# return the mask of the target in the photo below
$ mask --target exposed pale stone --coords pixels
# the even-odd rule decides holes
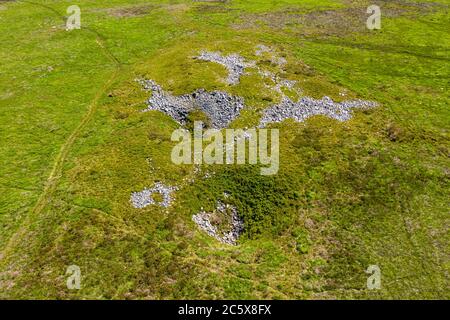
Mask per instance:
[[[240,77],[245,73],[245,68],[249,67],[254,66],[254,62],[247,62],[244,58],[237,54],[227,55],[229,56],[224,56],[217,52],[211,52],[203,51],[197,58],[201,60],[218,63],[224,66],[228,70],[229,74],[227,81],[229,84],[234,85],[238,84],[240,81]]]
[[[156,110],[163,112],[170,116],[177,122],[183,125],[185,124],[189,112],[198,109],[204,112],[208,117],[213,128],[219,129],[226,128],[240,113],[244,106],[244,99],[236,96],[232,96],[225,92],[219,91],[209,92],[203,89],[200,89],[191,94],[187,94],[179,96],[174,96],[169,93],[164,91],[157,83],[151,80],[138,80],[145,90],[152,91],[152,96],[147,100],[148,106],[144,111]]]
[[[265,127],[267,124],[281,122],[287,119],[292,119],[298,122],[303,122],[308,118],[315,115],[324,115],[340,121],[345,121],[350,119],[352,115],[352,110],[356,108],[365,109],[371,108],[377,106],[377,103],[370,101],[358,100],[339,102],[335,102],[330,98],[326,96],[318,100],[308,97],[303,97],[297,102],[293,102],[289,97],[283,97],[282,102],[281,103],[268,108],[264,112],[259,127]]]
[[[244,222],[239,217],[236,207],[224,203],[218,200],[216,211],[211,213],[208,213],[202,210],[201,212],[193,216],[192,219],[198,226],[202,230],[212,237],[216,238],[220,242],[231,245],[236,245],[238,239],[244,230]],[[225,232],[219,232],[218,228],[211,223],[211,219],[215,214],[219,214],[227,216],[229,215],[229,227],[229,231]]]
[[[147,188],[140,192],[135,192],[131,194],[130,203],[136,208],[141,209],[146,207],[150,205],[158,205],[165,208],[169,207],[173,200],[172,196],[172,192],[176,191],[178,187],[168,186],[165,185],[160,182],[156,182],[152,188],[147,189]],[[161,202],[156,202],[153,198],[153,194],[160,193],[163,199]]]

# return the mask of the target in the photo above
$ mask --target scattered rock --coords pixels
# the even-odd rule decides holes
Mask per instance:
[[[262,56],[265,54],[269,54],[271,63],[282,67],[282,66],[286,65],[287,61],[286,59],[277,55],[273,49],[267,46],[261,44],[256,47],[257,49],[255,53],[258,56]]]
[[[246,67],[254,66],[254,62],[246,62],[244,58],[236,54],[226,56],[222,56],[219,52],[208,52],[204,51],[196,58],[205,61],[214,62],[220,64],[227,68],[229,75],[227,81],[229,84],[234,85],[238,84],[240,82],[240,78],[244,73]]]
[[[326,96],[318,100],[308,97],[302,97],[299,101],[295,102],[290,98],[285,95],[282,89],[294,90],[298,95],[301,91],[295,88],[297,81],[285,79],[274,73],[264,69],[258,68],[258,72],[262,77],[270,79],[274,84],[271,89],[281,94],[282,99],[279,104],[272,106],[265,110],[262,118],[259,127],[265,127],[268,123],[281,122],[291,117],[296,121],[301,122],[314,115],[325,115],[340,121],[350,120],[351,116],[352,108],[369,108],[377,106],[375,102],[359,100],[351,101],[345,101],[341,103],[336,103],[330,98]],[[264,45],[257,45],[256,56],[261,56],[264,54],[270,54],[272,60],[279,60],[273,49]],[[278,65],[284,65],[287,61],[282,57],[283,61]],[[343,92],[341,96],[345,95]]]
[[[165,208],[169,207],[173,199],[171,193],[178,189],[175,187],[165,185],[160,182],[156,182],[152,188],[148,189],[147,188],[140,192],[135,192],[131,194],[130,201],[134,207],[138,209],[142,209],[150,205],[158,205]],[[154,193],[158,193],[162,196],[163,200],[160,202],[155,201],[153,197]]]
[[[258,72],[261,77],[270,79],[274,84],[273,86],[266,85],[266,87],[280,94],[284,97],[285,95],[282,89],[284,88],[295,91],[298,95],[302,91],[297,88],[295,88],[297,81],[293,80],[284,79],[270,71],[259,69]]]
[[[199,89],[193,93],[180,96],[174,96],[166,92],[157,84],[151,80],[138,80],[145,90],[151,91],[152,95],[148,100],[148,107],[144,111],[157,110],[165,113],[173,118],[177,122],[183,125],[186,124],[186,120],[190,111],[197,109],[205,113],[208,117],[211,123],[211,127],[218,129],[226,128],[233,120],[239,116],[240,112],[244,107],[244,102],[243,98],[229,95],[228,93],[220,91],[209,92],[203,89]]]
[[[262,118],[259,127],[265,127],[267,124],[281,122],[289,118],[293,119],[298,122],[303,122],[308,118],[315,115],[324,115],[340,121],[345,121],[351,119],[352,109],[356,108],[367,109],[377,106],[377,103],[371,101],[357,100],[340,102],[342,103],[335,102],[330,98],[326,96],[318,100],[308,97],[301,98],[298,102],[294,102],[288,97],[284,96],[280,104],[272,106],[265,110]]]
[[[239,237],[242,233],[244,229],[244,224],[243,220],[239,218],[236,207],[224,203],[218,200],[216,210],[211,213],[207,213],[203,210],[199,213],[193,216],[192,219],[198,226],[201,229],[214,238],[223,243],[231,245],[236,245]],[[227,221],[221,221],[217,223],[212,222],[218,219]],[[226,231],[221,231],[220,229],[224,230]]]
[[[260,45],[257,45],[257,49],[255,53],[258,56],[260,56],[264,54],[265,53],[273,52],[271,51],[273,50],[269,47],[262,44],[258,44]]]
[[[295,86],[298,81],[285,79],[274,73],[270,71],[257,67],[258,72],[261,77],[269,79],[275,84],[271,89],[283,95],[282,88],[286,88],[290,90],[294,90],[298,93],[300,93],[300,90],[295,90]],[[281,67],[285,66],[287,62],[286,59],[277,55],[272,48],[259,44],[255,53],[257,56],[261,56],[266,53],[269,53],[270,55],[271,62]]]

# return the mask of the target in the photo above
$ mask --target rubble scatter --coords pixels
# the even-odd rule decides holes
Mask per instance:
[[[272,52],[272,49],[269,47],[265,45],[261,44],[259,44],[258,46],[257,44],[257,49],[255,53],[257,56],[261,56],[262,54]]]
[[[217,129],[226,128],[233,120],[239,116],[240,112],[244,107],[244,99],[240,97],[230,95],[226,92],[216,91],[209,92],[203,89],[199,89],[193,93],[179,96],[174,96],[169,93],[164,91],[161,87],[152,80],[139,80],[145,90],[152,91],[152,96],[147,100],[148,107],[144,111],[148,111],[155,110],[163,112],[171,117],[180,124],[185,125],[189,112],[196,109],[200,110],[206,114],[210,121],[211,127]]]
[[[242,219],[238,216],[237,208],[231,205],[218,201],[216,210],[212,213],[208,213],[203,211],[195,215],[193,215],[192,219],[197,225],[200,229],[206,232],[209,236],[213,237],[219,241],[226,244],[232,245],[236,245],[239,237],[244,231],[244,223]],[[211,221],[215,215],[220,215],[224,216],[228,218],[228,231],[221,232]]]
[[[152,188],[147,188],[140,192],[135,192],[131,194],[130,202],[133,206],[138,209],[142,209],[150,205],[158,205],[165,208],[169,207],[173,200],[172,193],[178,188],[171,186],[166,186],[160,182],[156,182]],[[162,201],[158,202],[154,200],[153,195],[158,192],[162,197]]]
[[[274,86],[266,86],[268,87],[284,96],[282,89],[283,88],[296,91],[298,94],[301,91],[294,87],[297,83],[297,81],[295,80],[291,80],[282,78],[274,73],[267,70],[259,69],[258,72],[261,77],[270,79],[274,84]]]
[[[152,92],[152,96],[148,99],[147,103],[147,107],[144,111],[148,111],[155,110],[160,111],[170,116],[177,122],[181,124],[184,124],[190,110],[192,102],[190,97],[186,95],[180,96],[174,96],[166,92],[157,84],[152,80],[141,80],[140,82],[145,90]]]
[[[345,121],[350,119],[352,115],[352,110],[356,108],[365,109],[371,108],[377,106],[377,103],[370,101],[358,100],[339,102],[335,102],[330,98],[326,96],[318,100],[308,97],[301,98],[298,102],[294,102],[288,97],[284,96],[281,103],[268,108],[264,112],[259,127],[265,127],[267,124],[281,122],[287,119],[292,119],[298,122],[303,122],[308,118],[315,115],[324,115],[340,121]]]
[[[261,56],[266,53],[270,54],[271,62],[279,66],[283,66],[287,64],[287,60],[285,58],[277,56],[273,49],[267,46],[261,44],[256,47],[257,49],[255,52],[256,56]]]
[[[274,90],[284,95],[282,88],[287,88],[285,89],[293,90],[297,82],[294,80],[280,79],[276,81],[276,86],[275,84]]]
[[[210,120],[212,127],[218,129],[226,128],[231,122],[239,116],[240,112],[244,107],[244,99],[236,96],[232,96],[225,92],[218,91],[208,92],[204,89],[200,89],[193,94],[193,98],[195,102],[195,106],[205,113]]]
[[[254,62],[247,62],[244,58],[237,54],[233,54],[226,56],[221,55],[219,52],[211,52],[203,51],[197,58],[201,60],[217,63],[223,65],[227,69],[229,73],[227,81],[229,84],[234,85],[238,84],[240,81],[240,77],[244,74],[245,68],[254,66]]]

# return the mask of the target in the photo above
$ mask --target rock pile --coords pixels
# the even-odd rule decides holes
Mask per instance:
[[[152,92],[152,96],[148,99],[147,103],[148,105],[144,112],[154,110],[160,111],[172,117],[175,121],[181,124],[184,124],[187,117],[190,109],[192,109],[192,103],[190,97],[185,95],[177,97],[170,94],[166,92],[157,84],[152,80],[140,80],[139,82],[142,84],[144,89]]]
[[[240,82],[240,78],[244,73],[246,67],[250,67],[254,65],[254,62],[246,62],[244,58],[236,54],[226,56],[222,56],[219,52],[208,52],[204,51],[196,58],[205,61],[214,62],[223,65],[228,70],[229,74],[227,81],[229,84],[234,85],[238,84]]]
[[[213,128],[219,129],[226,128],[233,120],[239,116],[240,112],[244,107],[244,102],[243,98],[229,95],[228,93],[220,91],[215,91],[209,92],[203,89],[199,89],[193,93],[179,96],[174,96],[164,90],[155,82],[151,80],[138,80],[142,85],[145,90],[152,92],[152,96],[147,101],[148,107],[142,111],[158,110],[170,116],[177,122],[184,125],[190,111],[197,109],[203,111],[208,117]]]
[[[201,110],[207,115],[211,122],[211,127],[218,129],[226,128],[231,122],[239,116],[240,112],[244,107],[244,102],[243,98],[229,95],[228,93],[219,91],[208,92],[202,89],[195,91],[192,95],[195,107]]]
[[[290,118],[298,122],[303,122],[308,118],[315,115],[324,115],[340,121],[345,121],[351,119],[352,109],[358,108],[365,109],[377,106],[377,103],[371,101],[357,100],[340,102],[342,103],[335,102],[330,98],[326,96],[318,100],[308,97],[301,98],[298,102],[294,102],[289,98],[284,96],[280,104],[275,105],[265,110],[259,126],[261,128],[266,126],[267,124],[281,122]]]
[[[140,192],[135,192],[131,194],[130,201],[134,208],[142,209],[150,205],[158,205],[165,208],[169,207],[173,199],[171,193],[178,189],[175,187],[165,185],[160,182],[156,182],[152,188],[148,189],[147,188]],[[154,201],[153,194],[158,193],[163,197],[161,202]]]
[[[203,211],[193,216],[192,219],[198,226],[198,227],[204,231],[209,235],[215,238],[219,241],[226,244],[232,245],[236,245],[239,237],[242,233],[244,229],[244,224],[243,220],[239,218],[236,207],[229,205],[225,204],[218,200],[216,210],[212,213],[207,213]],[[218,230],[218,229],[211,221],[213,217],[219,215],[227,217],[229,225],[225,227],[227,227],[228,231],[222,232]]]

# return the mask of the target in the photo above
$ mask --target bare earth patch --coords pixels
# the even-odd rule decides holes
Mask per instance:
[[[369,2],[362,4],[361,1],[356,2],[350,2],[356,6],[354,7],[332,10],[319,10],[306,13],[290,10],[260,14],[243,14],[239,22],[231,26],[236,29],[248,29],[257,28],[263,26],[278,30],[293,28],[304,36],[336,36],[359,32],[363,32],[367,31],[366,22],[370,15],[366,11],[369,5],[374,4],[378,4],[382,9],[382,17],[392,18],[393,17],[432,13],[443,4],[431,3],[421,3],[398,1],[376,1],[375,3]]]
[[[204,16],[208,15],[221,14],[225,14],[237,10],[230,7],[231,0],[193,0],[192,11],[197,14],[200,14]]]
[[[151,5],[145,4],[147,5],[141,5],[137,6],[129,7],[111,8],[106,10],[107,13],[112,16],[120,18],[127,18],[141,16],[148,14],[151,11],[157,7],[155,5]]]

